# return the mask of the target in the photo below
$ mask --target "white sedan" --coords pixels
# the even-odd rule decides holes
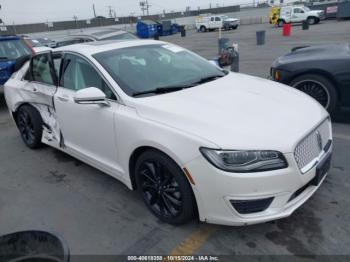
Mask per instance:
[[[185,223],[197,215],[201,221],[230,225],[245,225],[273,220],[288,216],[314,194],[325,178],[330,166],[332,147],[331,123],[328,113],[313,99],[292,88],[267,80],[222,70],[199,56],[178,46],[159,41],[133,40],[116,42],[97,42],[74,45],[37,54],[12,76],[5,86],[5,95],[8,107],[17,125],[24,143],[31,148],[38,148],[43,143],[63,151],[95,167],[120,180],[132,190],[138,190],[149,210],[163,221],[174,224]]]

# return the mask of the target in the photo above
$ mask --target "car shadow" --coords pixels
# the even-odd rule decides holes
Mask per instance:
[[[333,122],[338,123],[346,124],[350,124],[350,111],[340,111],[342,112],[338,112],[331,115],[332,119]]]

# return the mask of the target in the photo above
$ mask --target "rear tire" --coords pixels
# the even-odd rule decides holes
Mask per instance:
[[[312,97],[322,105],[327,111],[331,113],[336,109],[338,102],[338,95],[335,87],[333,83],[327,78],[317,74],[306,74],[298,77],[292,80],[290,84],[293,87],[307,94]]]
[[[17,113],[17,117],[16,119],[17,125],[21,135],[23,141],[28,148],[34,149],[38,148],[42,146],[41,142],[43,129],[43,122],[40,113],[33,107],[28,105],[24,105],[19,108]]]
[[[175,162],[163,153],[155,150],[150,150],[145,152],[137,159],[134,170],[136,180],[137,188],[147,207],[156,217],[165,222],[171,224],[183,224],[193,219],[196,209],[195,198],[191,187],[185,175]]]
[[[281,19],[280,21],[279,19],[277,23],[278,27],[282,27],[285,23],[285,21]]]
[[[238,25],[236,25],[232,27],[234,28],[232,29],[236,30],[238,27]]]
[[[204,33],[204,32],[208,31],[207,30],[205,26],[201,26],[200,28],[200,32]]]

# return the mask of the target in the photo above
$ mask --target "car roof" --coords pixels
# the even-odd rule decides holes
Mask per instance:
[[[19,40],[22,39],[18,36],[0,36],[0,41],[15,40]]]
[[[97,40],[102,39],[108,37],[110,37],[127,33],[129,32],[121,30],[115,29],[107,29],[105,30],[93,31],[93,32],[77,34],[70,35],[70,36],[66,38],[71,38],[84,37],[93,38]]]
[[[94,42],[81,43],[57,48],[55,51],[67,51],[79,53],[88,56],[90,56],[94,54],[112,50],[124,48],[138,46],[155,45],[168,44],[165,42],[153,40],[140,40],[136,39],[134,40],[109,40]]]

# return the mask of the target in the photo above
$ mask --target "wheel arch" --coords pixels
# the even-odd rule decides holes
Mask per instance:
[[[190,186],[193,196],[195,208],[195,216],[197,217],[200,215],[199,210],[199,204],[201,203],[198,203],[199,199],[197,199],[197,194],[195,189],[194,191],[193,185],[183,169],[181,164],[169,154],[158,148],[153,146],[145,145],[144,146],[140,146],[135,149],[132,153],[129,159],[129,173],[132,189],[132,190],[136,190],[137,189],[136,180],[136,174],[134,173],[134,169],[137,159],[145,152],[151,150],[159,152],[170,158],[179,167]]]
[[[319,17],[313,15],[309,15],[307,18],[307,19],[312,18],[313,18],[317,21],[321,20],[320,19]]]
[[[291,77],[288,82],[288,85],[290,85],[293,80],[304,75],[307,75],[312,74],[321,76],[326,78],[331,82],[333,83],[338,96],[340,95],[340,91],[338,85],[338,83],[334,76],[332,74],[325,70],[319,69],[308,69],[310,70],[302,71],[298,72]]]
[[[21,102],[23,103],[18,103],[15,107],[11,113],[12,113],[12,116],[17,126],[17,117],[19,109],[24,106],[29,106],[33,108],[37,111],[38,111],[39,115],[41,116],[40,112],[32,105],[28,102]]]
[[[143,146],[139,146],[133,150],[130,156],[129,161],[128,170],[133,191],[137,188],[134,170],[135,165],[137,160],[140,156],[143,153],[147,151],[151,151],[151,150],[159,152],[165,155],[175,162],[178,167],[183,171],[182,165],[179,159],[177,159],[173,153],[166,149],[153,145],[141,145]]]

